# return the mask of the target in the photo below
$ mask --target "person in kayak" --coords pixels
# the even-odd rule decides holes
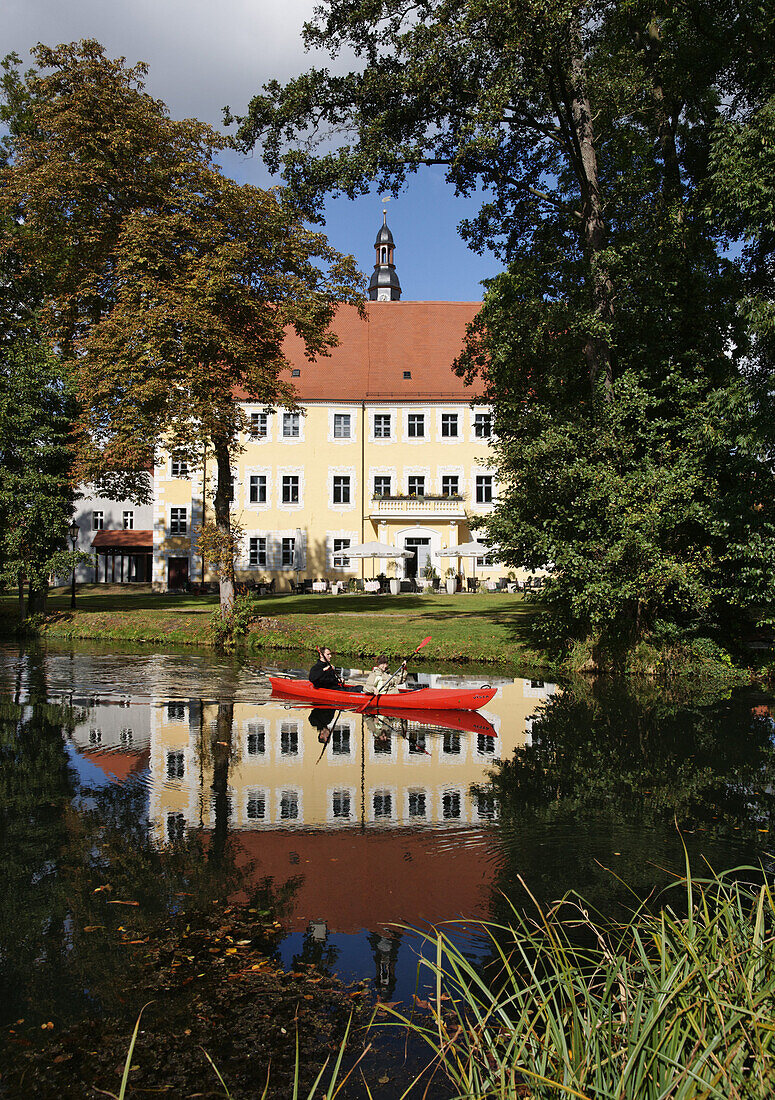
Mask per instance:
[[[314,688],[319,689],[323,688],[349,692],[362,692],[362,685],[348,685],[342,681],[331,663],[333,655],[329,647],[325,646],[318,650],[319,659],[309,671],[308,678]]]
[[[406,680],[406,661],[402,664],[398,673],[394,677],[390,674],[388,666],[388,658],[384,655],[379,655],[365,685],[365,693],[380,694],[386,690],[398,690],[398,686]]]
[[[315,688],[327,688],[340,689],[344,686],[331,663],[333,654],[329,647],[325,646],[318,650],[319,658],[311,668],[308,675],[309,680]]]
[[[318,740],[321,744],[326,745],[330,739],[335,718],[335,710],[316,707],[311,710],[308,719],[310,723],[317,732],[318,736]]]

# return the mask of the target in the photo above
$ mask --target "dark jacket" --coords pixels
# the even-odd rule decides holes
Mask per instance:
[[[311,725],[319,732],[330,727],[336,715],[334,709],[329,709],[316,707],[311,710],[308,719]]]
[[[340,685],[340,681],[334,669],[326,662],[322,660],[318,660],[312,667],[309,672],[309,679],[313,686],[317,688],[338,688]]]

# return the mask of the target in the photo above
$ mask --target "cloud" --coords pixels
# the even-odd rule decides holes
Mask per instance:
[[[195,117],[216,125],[220,124],[222,107],[227,104],[239,114],[265,81],[274,78],[285,79],[314,63],[326,63],[323,57],[305,53],[301,39],[302,24],[312,15],[316,0],[111,0],[6,0],[0,7],[0,37],[6,53],[14,49],[27,62],[30,48],[40,41],[50,45],[91,37],[99,40],[111,56],[125,56],[128,62],[146,61],[150,66],[147,91],[166,102],[175,117]]]

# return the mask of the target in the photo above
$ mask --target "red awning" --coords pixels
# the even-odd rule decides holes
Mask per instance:
[[[110,550],[121,550],[125,552],[153,552],[153,530],[102,530],[96,532],[92,540],[92,547],[96,549]]]

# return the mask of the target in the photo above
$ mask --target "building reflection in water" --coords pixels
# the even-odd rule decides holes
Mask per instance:
[[[301,881],[286,921],[288,932],[304,937],[296,960],[334,967],[337,953],[329,937],[366,932],[377,994],[387,1000],[394,994],[400,937],[396,923],[420,928],[462,916],[474,919],[488,917],[490,892],[497,860],[491,826],[498,810],[486,787],[489,766],[530,742],[532,719],[555,685],[521,679],[499,682],[496,696],[478,716],[371,717],[345,711],[336,718],[328,744],[322,744],[309,710],[273,700],[261,703],[163,699],[146,706],[101,705],[90,708],[72,734],[80,753],[118,782],[147,768],[149,818],[159,844],[173,843],[190,830],[203,829],[214,852],[222,848],[227,832],[236,836],[257,880],[269,877],[278,885],[297,875]],[[423,678],[441,686],[460,681],[441,677]]]

